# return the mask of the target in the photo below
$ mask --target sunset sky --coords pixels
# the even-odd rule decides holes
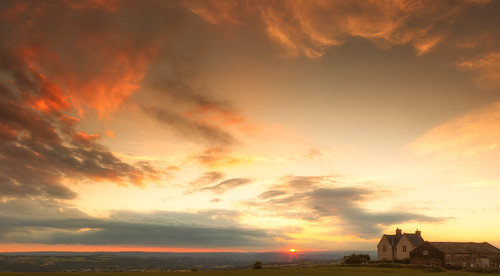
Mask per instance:
[[[249,1],[154,1],[53,0],[47,1],[0,1],[0,252],[52,250],[79,251],[258,251],[295,249],[302,250],[375,250],[381,235],[402,228],[406,233],[421,229],[424,240],[488,242],[500,248],[500,1],[476,0],[444,1],[427,0]]]

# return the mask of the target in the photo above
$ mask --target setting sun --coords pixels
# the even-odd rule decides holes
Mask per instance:
[[[297,250],[293,248],[288,250],[290,251],[289,252],[293,253]]]

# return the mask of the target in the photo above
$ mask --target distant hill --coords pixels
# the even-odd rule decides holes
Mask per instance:
[[[333,264],[341,260],[345,255],[362,253],[371,255],[372,260],[376,258],[376,251],[297,251],[293,253],[280,251],[260,252],[195,252],[189,253],[167,252],[59,252],[55,251],[39,252],[18,252],[0,253],[0,271],[18,271],[22,272],[45,271],[136,271],[159,270],[165,271],[197,269],[202,270],[248,268],[252,266],[254,262],[261,261],[264,266],[291,266],[319,264]]]

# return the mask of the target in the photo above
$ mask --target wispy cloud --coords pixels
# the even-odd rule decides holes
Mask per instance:
[[[224,4],[212,1],[185,1],[185,5],[193,12],[213,24],[252,26],[261,26],[270,39],[281,45],[291,57],[302,54],[311,58],[317,58],[322,56],[326,48],[342,44],[352,37],[361,37],[369,40],[381,47],[409,44],[414,46],[418,54],[422,55],[428,52],[442,41],[446,35],[448,26],[469,7],[482,5],[487,1],[463,1],[454,3],[430,1],[392,1],[388,2],[368,1],[297,1],[255,1],[251,5],[243,2]]]
[[[247,120],[231,103],[214,97],[207,86],[200,83],[200,69],[198,63],[203,57],[193,58],[193,54],[200,45],[183,45],[186,49],[180,54],[178,49],[163,48],[162,54],[158,56],[158,61],[151,65],[149,74],[145,77],[143,94],[138,94],[134,99],[144,112],[156,118],[175,133],[191,140],[213,146],[228,146],[233,145],[239,141],[230,131],[231,127],[236,126],[244,127]]]
[[[253,162],[252,158],[247,158],[236,156],[229,147],[217,146],[219,147],[210,147],[197,154],[190,156],[189,160],[194,161],[208,167],[230,166],[235,165],[240,165],[246,163]]]
[[[491,34],[495,32],[494,26],[498,25],[498,17],[493,13],[486,12],[490,7],[493,12],[498,4],[490,0],[480,1],[470,0],[457,2],[435,1],[324,1],[304,1],[300,0],[286,1],[256,1],[248,2],[194,1],[186,1],[182,3],[195,14],[214,24],[228,28],[249,28],[256,29],[267,36],[270,41],[280,46],[279,53],[289,57],[305,56],[314,59],[322,57],[326,50],[349,42],[356,38],[363,38],[384,49],[402,45],[411,45],[415,50],[415,54],[420,56],[435,51],[446,49],[453,52],[457,59],[456,65],[461,69],[475,72],[477,76],[476,80],[479,86],[488,89],[499,88],[499,56],[498,49],[500,40]],[[470,19],[474,20],[475,28],[471,28]],[[479,16],[486,17],[481,20],[475,20]],[[484,11],[478,16],[478,10]]]
[[[212,125],[191,120],[183,116],[178,113],[167,110],[159,109],[150,111],[155,114],[154,115],[156,119],[165,124],[172,129],[178,134],[186,138],[199,142],[207,142],[210,144],[230,146],[234,144],[236,140],[230,133]]]
[[[224,173],[217,171],[209,171],[211,172],[206,172],[195,180],[189,183],[191,186],[198,187],[204,187],[222,179],[225,177]]]
[[[262,193],[257,197],[260,199],[267,200],[265,199],[274,198],[282,195],[286,195],[287,193],[287,192],[279,190],[269,190],[267,191]]]
[[[221,182],[216,185],[208,187],[205,187],[200,190],[205,191],[209,191],[213,192],[217,194],[221,194],[231,189],[244,185],[248,184],[252,182],[252,180],[248,178],[232,178],[234,179],[229,179]]]
[[[500,52],[493,52],[471,58],[458,63],[457,66],[463,70],[472,71],[477,75],[476,81],[478,86],[482,87],[486,89],[494,89],[500,87]]]
[[[433,128],[409,145],[409,149],[419,154],[436,154],[442,157],[452,158],[470,156],[496,149],[500,146],[500,103],[495,103],[487,107],[473,111],[451,121]]]

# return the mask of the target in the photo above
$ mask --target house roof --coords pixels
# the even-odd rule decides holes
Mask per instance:
[[[437,248],[444,253],[487,253],[500,254],[500,250],[494,246],[486,242],[481,243],[467,242],[428,242],[432,245]]]
[[[421,236],[416,234],[409,234],[405,233],[404,235],[405,235],[412,245],[416,247],[424,243],[425,242]]]
[[[403,236],[401,235],[390,235],[384,234],[384,235],[392,246],[398,245],[397,244],[401,238]]]

